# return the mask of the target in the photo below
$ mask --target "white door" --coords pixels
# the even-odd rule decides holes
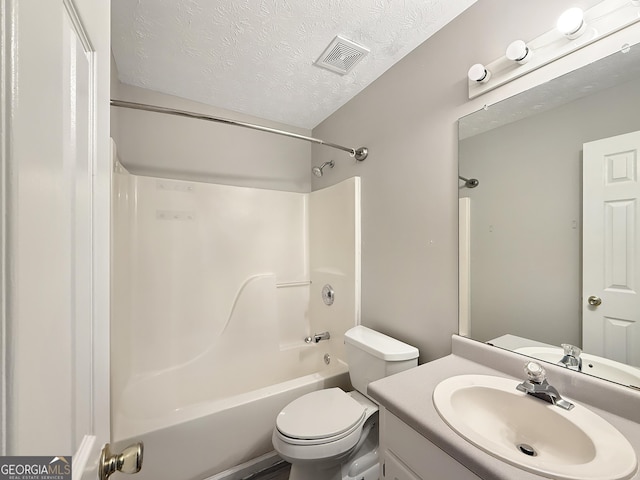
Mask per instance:
[[[584,144],[583,157],[583,349],[588,352],[635,366],[640,366],[640,270],[640,183],[639,179],[640,131]]]
[[[100,446],[109,440],[109,315],[110,157],[109,148],[110,6],[108,1],[80,0],[0,0],[2,61],[0,126],[2,133],[0,194],[2,247],[1,277],[2,295],[2,374],[2,432],[2,455],[73,456],[74,477],[79,477],[86,465],[95,466]]]

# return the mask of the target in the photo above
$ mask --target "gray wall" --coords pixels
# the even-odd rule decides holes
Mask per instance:
[[[311,147],[309,143],[285,137],[243,128],[198,120],[116,107],[111,107],[112,119],[112,136],[116,143],[120,160],[131,173],[146,175],[231,185],[300,192],[310,192]],[[256,124],[309,136],[310,131],[187,100],[177,97],[123,84],[117,80],[116,65],[112,61],[112,98],[185,110]]]
[[[139,113],[112,108],[115,118],[114,131],[123,163],[134,172],[213,181],[221,183],[307,191],[309,184],[316,190],[356,175],[362,178],[362,323],[413,344],[420,349],[422,362],[450,354],[450,336],[457,331],[457,119],[482,105],[540,77],[536,72],[499,89],[497,96],[491,93],[476,101],[468,102],[466,74],[470,65],[479,62],[488,63],[503,55],[507,45],[516,38],[529,40],[553,28],[559,14],[570,6],[577,5],[588,8],[598,0],[481,0],[406,57],[313,130],[313,136],[345,145],[369,147],[371,154],[365,162],[359,165],[346,154],[325,147],[296,142],[301,151],[290,152],[290,143],[248,150],[244,146],[267,141],[257,137],[241,137],[237,145],[229,143],[227,137],[208,139],[211,130],[195,131],[190,124],[172,122],[159,128],[143,128],[139,136],[136,130],[144,120]],[[119,84],[119,98],[143,101],[149,99],[173,106],[191,105],[212,113],[221,110]],[[320,179],[309,176],[310,157],[315,165],[335,158],[337,165]],[[242,115],[226,112],[229,117],[243,119]],[[216,174],[208,173],[212,161]],[[194,157],[195,163],[183,164]]]
[[[529,40],[554,28],[558,14],[576,4],[588,9],[595,1],[540,0],[535,2],[521,0],[481,0],[407,56],[362,92],[313,130],[313,136],[353,146],[367,145],[371,153],[366,161],[358,165],[347,156],[315,145],[311,151],[314,165],[332,159],[336,159],[337,166],[320,179],[313,178],[312,189],[317,189],[354,175],[362,176],[362,323],[413,344],[421,350],[421,363],[450,353],[450,335],[458,331],[457,266],[457,118],[471,112],[467,94],[467,70],[474,62],[488,63],[503,55],[507,45],[517,38]]]
[[[581,346],[581,211],[582,147],[584,143],[640,129],[640,117],[636,109],[640,102],[640,82],[633,81],[549,111],[464,140],[459,145],[460,174],[480,179],[480,185],[473,189],[462,189],[459,195],[471,197],[471,337],[484,341],[509,333],[552,344],[569,343]]]

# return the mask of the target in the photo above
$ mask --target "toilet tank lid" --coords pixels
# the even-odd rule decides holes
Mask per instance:
[[[386,361],[398,361],[409,360],[417,358],[419,354],[418,349],[403,342],[361,325],[359,325],[348,330],[345,334],[345,342],[354,345],[375,356]]]

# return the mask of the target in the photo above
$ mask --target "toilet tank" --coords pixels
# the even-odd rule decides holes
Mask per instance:
[[[361,393],[367,396],[367,387],[369,383],[379,379],[408,369],[417,366],[419,352],[417,348],[364,326],[359,325],[348,330],[345,334],[345,348],[351,382],[355,389]]]

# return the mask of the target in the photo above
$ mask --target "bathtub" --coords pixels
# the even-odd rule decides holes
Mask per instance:
[[[212,372],[199,372],[202,362],[167,371],[132,379],[115,402],[112,424],[113,451],[120,451],[129,444],[139,441],[144,442],[144,459],[142,471],[136,475],[136,480],[189,480],[204,479],[261,456],[273,450],[271,436],[276,416],[285,405],[301,395],[315,390],[337,386],[345,389],[349,389],[348,366],[342,361],[334,358],[328,366],[324,361],[329,341],[318,344],[285,349],[278,356],[285,367],[277,368],[265,362],[234,366],[244,371],[239,376],[236,369],[220,369],[218,378],[213,378]],[[285,372],[295,375],[310,369],[315,371],[288,379],[281,378]],[[226,385],[231,388],[228,393],[214,386]],[[252,378],[257,386],[251,390],[247,378]]]

